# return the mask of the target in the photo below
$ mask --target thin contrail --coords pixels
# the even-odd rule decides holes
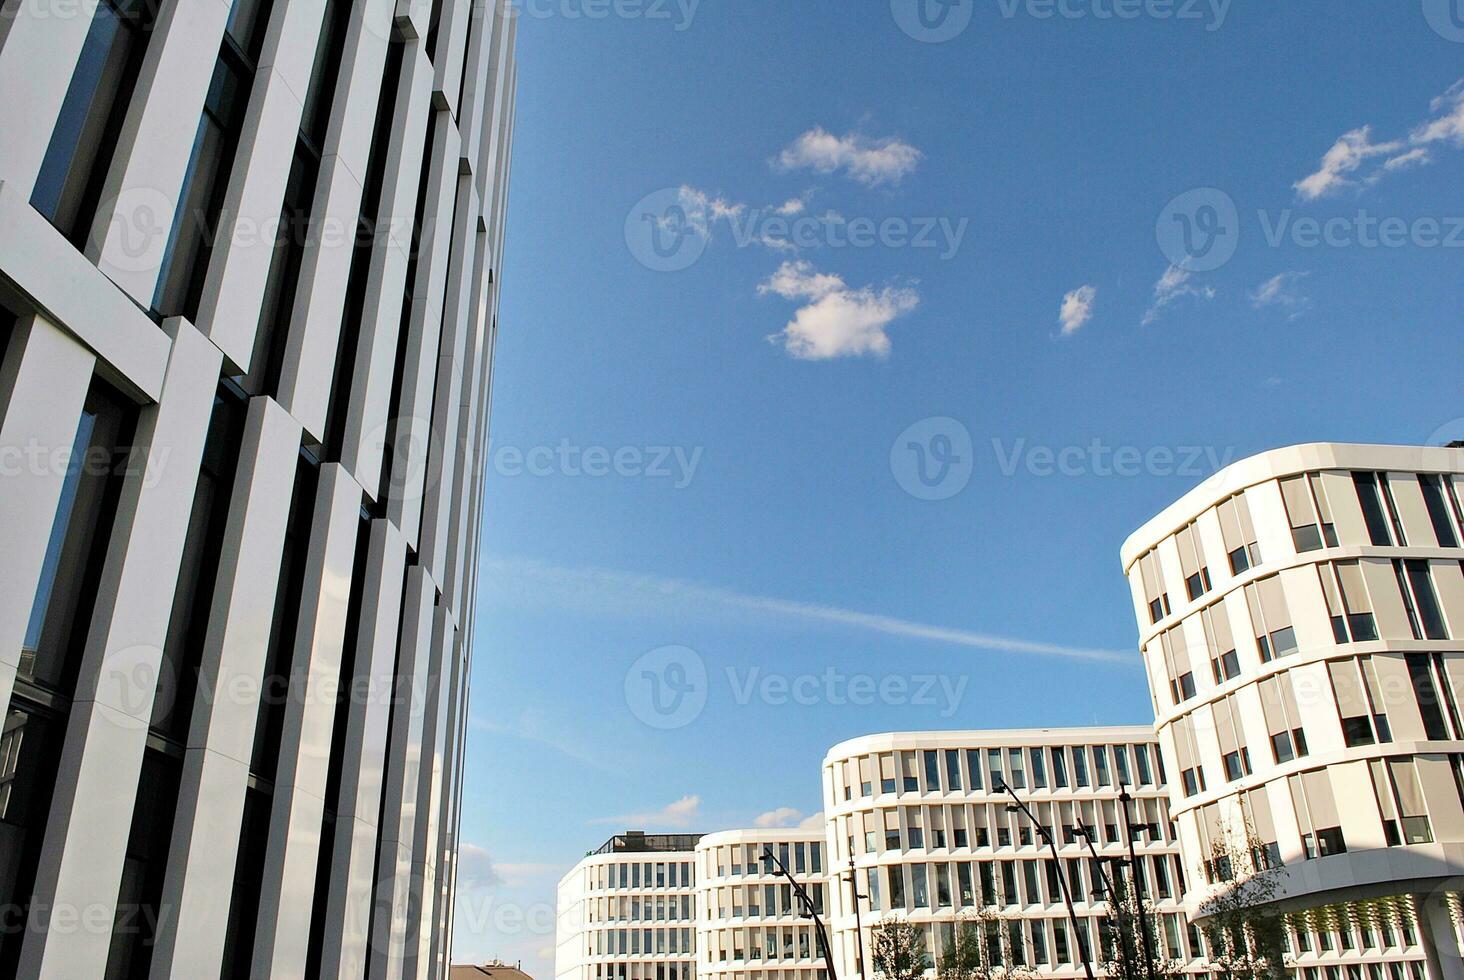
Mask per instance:
[[[681,580],[595,567],[568,567],[526,558],[488,558],[484,560],[485,570],[517,580],[530,580],[581,596],[591,593],[657,598],[681,603],[702,602],[739,610],[835,624],[874,632],[997,652],[1064,658],[1131,666],[1139,663],[1135,653],[1047,643],[911,621],[899,618],[795,600],[749,594]]]

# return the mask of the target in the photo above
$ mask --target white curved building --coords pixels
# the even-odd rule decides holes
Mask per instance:
[[[649,835],[633,830],[614,837],[586,857],[559,881],[557,893],[556,970],[557,980],[691,980],[696,974],[696,846],[701,834]]]
[[[1258,836],[1263,859],[1286,868],[1278,901],[1287,912],[1332,906],[1341,929],[1314,936],[1305,926],[1292,938],[1298,965],[1307,971],[1349,952],[1379,978],[1383,963],[1436,977],[1459,977],[1457,897],[1464,865],[1464,561],[1464,449],[1320,444],[1273,451],[1232,465],[1162,512],[1128,539],[1121,556],[1133,590],[1161,745],[1172,769],[1172,809],[1185,859],[1188,906],[1194,911],[1213,888],[1215,843],[1247,826]]]
[[[934,958],[948,948],[957,918],[978,908],[993,909],[1004,921],[1013,960],[1043,975],[1082,977],[1078,942],[1084,942],[1098,964],[1101,959],[1100,934],[1108,907],[1100,896],[1101,882],[1077,826],[1092,827],[1095,848],[1103,859],[1128,859],[1120,785],[1129,785],[1136,854],[1161,920],[1159,941],[1171,957],[1198,971],[1203,968],[1201,939],[1182,917],[1180,860],[1168,817],[1165,775],[1150,728],[1135,727],[885,734],[854,739],[831,748],[823,763],[823,791],[833,872],[829,921],[839,977],[873,977],[871,927],[883,919],[901,917],[924,929],[927,952]],[[1031,821],[1007,808],[1012,798],[1001,788],[1008,783],[1057,842],[1060,867]],[[1077,928],[1070,923],[1057,875],[1065,874],[1074,892]]]
[[[776,863],[764,855],[770,849],[806,891],[819,916],[826,913],[828,881],[823,831],[774,830],[739,830],[706,835],[697,846],[697,969],[699,977],[720,980],[825,980],[825,962],[812,920],[806,918],[791,885],[778,873]]]

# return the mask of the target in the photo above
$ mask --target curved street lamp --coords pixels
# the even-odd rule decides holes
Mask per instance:
[[[1095,980],[1095,976],[1089,955],[1087,945],[1083,940],[1086,935],[1078,925],[1074,902],[1066,880],[1056,842],[1046,827],[1039,822],[1010,786],[1003,781],[1003,788],[1014,803],[1006,805],[1008,812],[1022,812],[1036,828],[1051,849],[1054,857],[1056,875],[1074,932],[1074,937],[1082,962],[1087,980]]]
[[[787,879],[804,910],[804,914],[814,922],[817,940],[822,951],[829,980],[838,980],[835,965],[824,924],[804,886],[797,881],[785,865],[776,855],[770,846],[765,846],[764,858],[777,866],[778,872]]]

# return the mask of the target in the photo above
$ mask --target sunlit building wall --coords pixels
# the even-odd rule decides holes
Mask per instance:
[[[1346,924],[1331,942],[1301,932],[1296,938],[1296,962],[1307,972],[1359,956],[1372,977],[1424,962],[1431,977],[1459,978],[1459,879],[1464,863],[1464,594],[1464,449],[1320,444],[1280,449],[1234,464],[1176,502],[1132,535],[1122,552],[1132,590],[1160,742],[1169,765],[1171,806],[1184,859],[1188,908],[1196,912],[1225,877],[1214,859],[1254,850],[1256,864],[1280,868],[1276,907],[1293,914],[1293,922]]]
[[[221,0],[90,0],[78,4],[8,3],[0,20],[0,700],[7,708],[0,748],[0,978],[443,977],[450,941],[483,475],[515,101],[514,20],[500,0]]]

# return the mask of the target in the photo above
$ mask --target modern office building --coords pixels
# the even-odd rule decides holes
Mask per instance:
[[[1255,862],[1280,869],[1276,907],[1294,914],[1293,923],[1340,923],[1333,937],[1299,930],[1293,950],[1304,972],[1346,961],[1366,964],[1371,980],[1424,963],[1435,980],[1463,977],[1459,957],[1460,893],[1464,884],[1464,586],[1464,449],[1324,444],[1268,452],[1225,469],[1147,523],[1123,546],[1123,567],[1130,578],[1161,745],[1170,768],[1171,807],[1185,860],[1186,905],[1193,914],[1220,885],[1214,858],[1255,851]]]
[[[766,857],[769,848],[807,892],[821,915],[826,908],[825,840],[822,830],[736,830],[713,834],[648,835],[635,830],[618,835],[587,856],[558,883],[556,973],[558,980],[692,980],[697,977],[725,980],[824,980],[824,964],[811,919],[806,918],[789,882],[778,873],[776,860]]]
[[[634,830],[614,837],[586,857],[559,881],[557,893],[556,970],[557,980],[692,980],[696,975],[696,848],[700,834],[648,835]]]
[[[87,0],[79,4],[7,3],[0,29],[0,691],[7,708],[0,751],[0,978],[443,977],[451,917],[482,484],[515,92],[514,21],[497,0]]]
[[[1137,727],[885,734],[854,739],[831,748],[823,763],[823,795],[832,873],[830,922],[837,971],[840,977],[873,977],[873,929],[884,920],[903,919],[920,929],[933,965],[951,946],[957,923],[984,908],[1007,963],[1045,976],[1083,977],[1082,948],[1101,969],[1108,915],[1104,878],[1094,854],[1104,862],[1129,859],[1127,828],[1132,827],[1135,854],[1158,917],[1156,942],[1184,971],[1205,971],[1203,941],[1182,915],[1183,876],[1168,814],[1166,773],[1150,728]],[[1069,885],[1076,915],[1069,917],[1061,887]],[[1008,786],[1035,819],[1016,809]],[[1128,787],[1128,816],[1120,798],[1121,788]],[[1091,850],[1080,828],[1091,832]]]
[[[825,862],[826,836],[822,828],[812,831],[766,829],[723,832],[704,836],[696,847],[697,976],[717,980],[823,980],[828,975],[813,920],[808,917],[791,883],[778,872],[779,862],[804,889],[818,916],[827,916],[829,880]]]

